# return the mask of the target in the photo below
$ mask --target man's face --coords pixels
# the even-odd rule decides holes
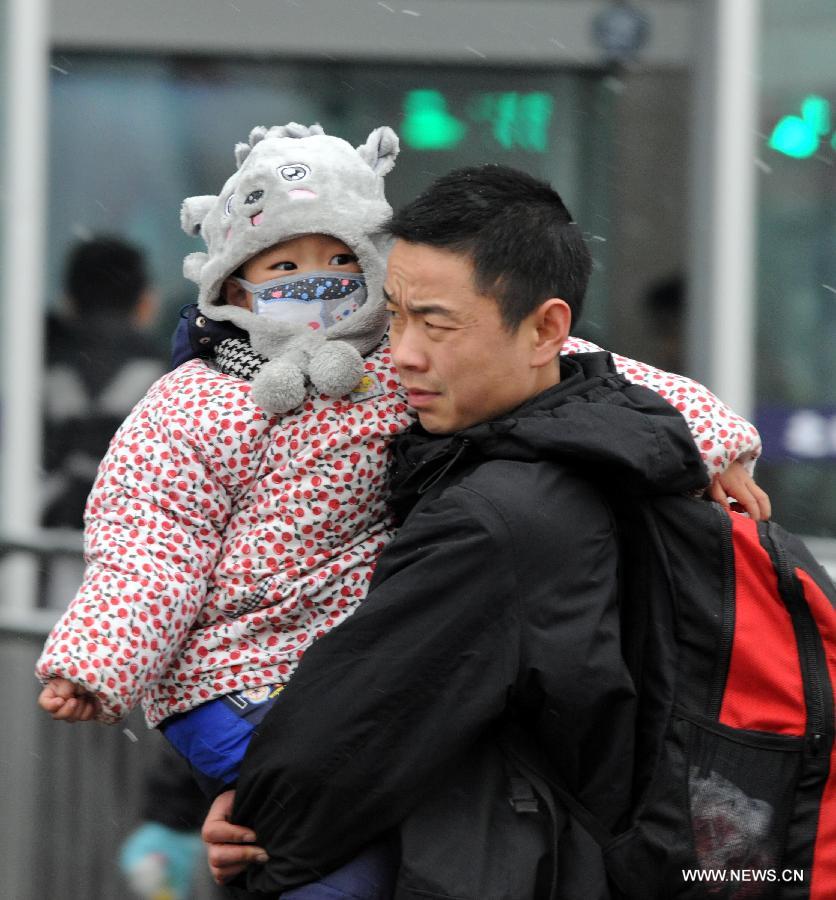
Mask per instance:
[[[417,413],[422,426],[431,433],[446,434],[500,416],[560,380],[554,356],[544,365],[537,312],[531,315],[512,333],[502,321],[497,301],[478,293],[474,287],[472,263],[467,255],[397,240],[389,256],[385,289],[390,317],[390,335],[394,361],[408,396],[407,402]]]

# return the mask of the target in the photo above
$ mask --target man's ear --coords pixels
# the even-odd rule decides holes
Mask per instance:
[[[242,287],[238,281],[233,278],[227,278],[222,285],[221,292],[226,303],[238,307],[251,310],[252,306],[251,295]]]
[[[536,331],[533,361],[535,367],[549,365],[556,359],[569,335],[572,317],[570,308],[566,302],[559,298],[550,298],[539,307],[535,315],[535,325]]]

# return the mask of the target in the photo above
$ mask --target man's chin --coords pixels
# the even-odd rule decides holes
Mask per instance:
[[[451,434],[455,429],[447,426],[436,417],[429,413],[425,412],[417,412],[417,416],[420,424],[424,431],[436,435]]]

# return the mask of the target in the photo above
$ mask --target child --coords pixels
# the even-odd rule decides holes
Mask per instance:
[[[124,424],[104,461],[88,505],[88,567],[83,587],[48,641],[37,670],[44,682],[62,675],[93,690],[62,705],[66,714],[74,707],[103,721],[119,721],[142,696],[148,723],[153,727],[214,697],[249,690],[256,706],[267,687],[285,682],[308,641],[344,617],[363,596],[373,562],[389,534],[383,487],[388,439],[409,423],[385,345],[383,226],[391,213],[381,185],[397,154],[397,138],[389,128],[377,129],[358,150],[314,127],[291,126],[254,130],[249,144],[236,147],[239,168],[217,197],[190,198],[184,203],[183,226],[205,238],[209,252],[187,256],[184,270],[200,284],[200,316],[235,326],[214,350],[214,366],[194,359],[158,381]],[[304,396],[305,378],[337,398]]]
[[[49,637],[36,669],[45,686],[39,704],[57,719],[118,721],[141,699],[149,727],[158,726],[187,757],[213,794],[233,783],[251,732],[312,641],[350,614],[364,596],[376,557],[392,534],[385,491],[388,440],[410,423],[385,341],[383,228],[390,211],[383,195],[383,178],[394,165],[398,140],[389,128],[378,129],[356,150],[318,128],[292,126],[254,130],[248,143],[235,148],[239,168],[217,197],[192,198],[184,204],[183,227],[204,237],[208,251],[187,256],[184,271],[200,285],[198,331],[210,320],[232,326],[213,349],[212,365],[194,358],[158,381],[120,429],[103,461],[87,507],[87,573],[80,591]],[[710,469],[717,473],[735,460],[758,455],[756,432],[694,382],[615,357],[630,380],[649,384],[687,415]],[[568,352],[598,348],[573,340]]]

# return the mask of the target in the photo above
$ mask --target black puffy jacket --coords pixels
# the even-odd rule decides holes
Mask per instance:
[[[397,828],[403,854],[396,898],[458,898],[462,900],[526,900],[543,897],[586,900],[609,897],[599,848],[542,785],[520,779],[499,748],[510,719],[540,753],[545,753],[568,787],[604,824],[612,825],[629,806],[635,692],[621,655],[617,603],[618,548],[606,492],[677,493],[704,486],[707,476],[683,418],[658,396],[615,375],[606,353],[564,358],[561,383],[499,421],[478,425],[450,437],[411,431],[397,442],[392,497],[405,522],[381,557],[366,601],[352,617],[311,647],[249,748],[238,785],[235,818],[253,827],[271,860],[246,875],[251,896],[269,897],[339,866],[388,829]]]

